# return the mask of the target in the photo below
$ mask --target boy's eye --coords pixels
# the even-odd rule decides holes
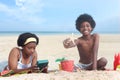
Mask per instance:
[[[84,28],[86,26],[81,25],[80,28]]]
[[[86,25],[86,27],[91,27],[88,25]]]
[[[80,28],[90,27],[90,25],[88,24],[84,25],[81,25]]]
[[[85,25],[80,25],[80,28],[83,28],[84,26]]]

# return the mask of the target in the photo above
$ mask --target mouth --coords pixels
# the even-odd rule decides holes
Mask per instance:
[[[84,33],[89,33],[89,31],[85,30]]]

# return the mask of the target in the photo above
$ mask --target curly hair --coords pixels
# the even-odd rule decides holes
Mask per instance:
[[[81,24],[86,21],[90,23],[91,27],[94,29],[96,24],[94,20],[91,15],[87,14],[82,14],[77,18],[76,23],[76,28],[79,32],[80,30]]]
[[[28,38],[32,37],[36,39],[36,44],[40,43],[39,42],[39,39],[36,35],[32,33],[27,32],[25,33],[20,34],[17,41],[17,45],[22,47],[23,45],[24,47],[24,44]]]

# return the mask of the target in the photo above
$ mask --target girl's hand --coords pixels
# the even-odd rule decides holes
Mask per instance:
[[[39,66],[38,68],[36,64],[35,66],[33,66],[29,68],[31,72],[39,72],[40,68],[39,70]]]

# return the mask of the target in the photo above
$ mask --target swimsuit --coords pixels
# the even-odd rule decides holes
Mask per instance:
[[[81,69],[85,69],[91,65],[92,63],[92,62],[88,64],[79,63],[74,66],[77,67]]]
[[[32,60],[32,56],[30,56],[30,63],[28,64],[23,64],[22,61],[22,51],[20,49],[20,58],[18,62],[17,69],[22,69],[26,68],[31,67]]]
[[[18,62],[17,69],[23,69],[31,67],[32,62],[32,58],[34,57],[30,56],[30,63],[28,64],[23,64],[22,61],[22,51],[20,49],[20,58]],[[9,70],[8,64],[7,66],[7,70]]]

